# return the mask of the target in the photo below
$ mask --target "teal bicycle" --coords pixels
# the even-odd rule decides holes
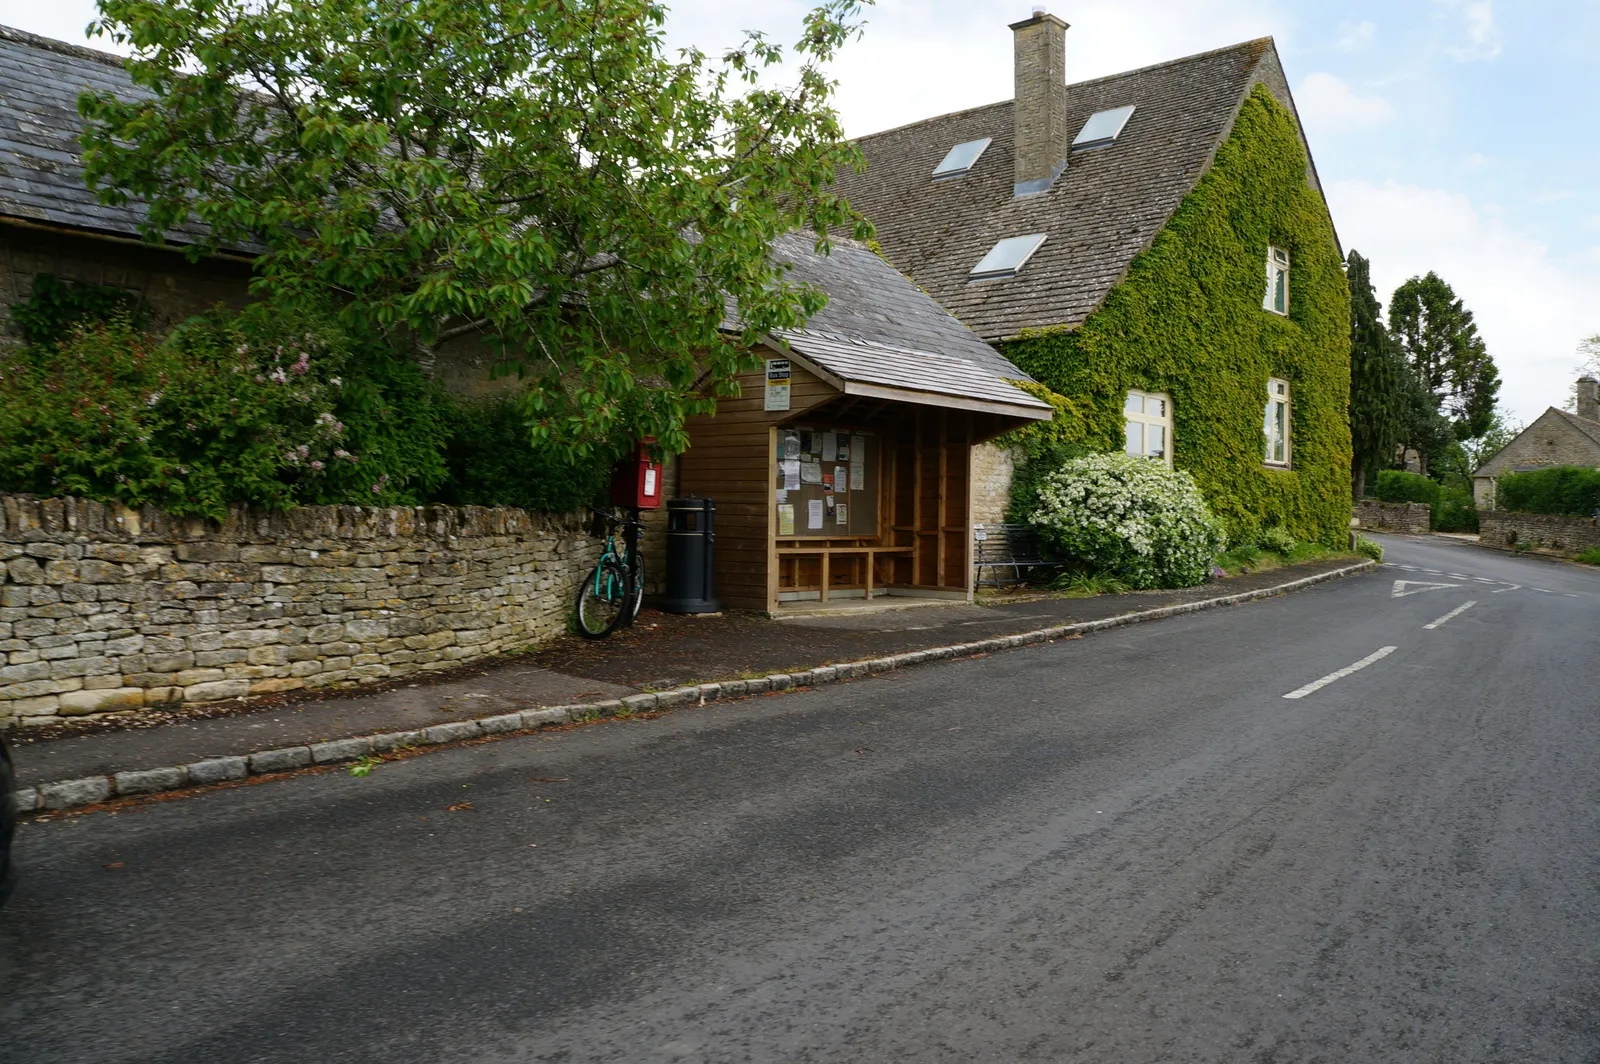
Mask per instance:
[[[641,525],[636,514],[620,517],[617,511],[593,510],[606,523],[606,539],[603,551],[593,571],[579,587],[576,604],[576,629],[581,636],[591,639],[605,638],[618,627],[632,625],[642,605],[645,582],[644,560],[638,546]],[[622,535],[622,549],[618,549],[617,534],[620,528]]]

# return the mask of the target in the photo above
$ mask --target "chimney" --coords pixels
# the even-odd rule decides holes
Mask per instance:
[[[1576,381],[1576,412],[1578,416],[1593,421],[1600,422],[1600,382],[1593,376],[1585,375]]]
[[[1014,35],[1015,86],[1013,116],[1014,130],[1014,195],[1046,191],[1066,166],[1068,139],[1066,123],[1067,95],[1065,81],[1065,33],[1069,25],[1037,5],[1029,19],[1010,25]]]

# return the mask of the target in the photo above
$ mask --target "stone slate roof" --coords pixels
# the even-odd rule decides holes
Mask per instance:
[[[1595,465],[1600,468],[1600,423],[1555,407],[1550,407],[1500,450],[1486,460],[1473,472],[1472,476],[1498,476],[1506,472],[1521,471],[1548,467],[1551,463],[1547,460],[1537,465],[1514,465],[1523,454],[1522,440],[1529,439],[1548,421],[1557,421],[1576,431],[1581,437],[1591,442],[1594,449],[1592,457]]]
[[[81,127],[76,98],[85,89],[114,92],[133,99],[148,95],[134,86],[119,57],[0,25],[0,216],[55,226],[117,236],[136,237],[145,212],[137,201],[114,207],[101,205],[85,185],[77,137]],[[196,226],[168,234],[174,243],[190,242],[202,231]]]
[[[783,331],[777,338],[842,380],[980,399],[1050,412],[1049,406],[1006,381],[1032,380],[876,253],[854,241],[835,238],[830,255],[817,254],[811,233],[794,232],[775,240],[774,251],[791,281],[810,283],[828,293],[829,303],[809,320],[804,329]]]
[[[1068,132],[1073,137],[1093,113],[1133,103],[1138,108],[1115,143],[1070,154],[1067,169],[1046,193],[1014,198],[1012,103],[1007,101],[938,117],[862,138],[858,143],[869,165],[865,173],[841,176],[838,189],[875,224],[884,254],[987,341],[1010,338],[1027,328],[1078,324],[1099,306],[1139,252],[1147,248],[1209,167],[1250,90],[1261,82],[1293,113],[1293,102],[1270,37],[1142,69],[1068,86]],[[1001,238],[1045,232],[1047,240],[1016,278],[968,283],[968,272]],[[930,174],[953,145],[986,137],[994,138],[967,176],[933,182]]]
[[[890,347],[931,352],[965,359],[1005,379],[1032,380],[920,288],[877,254],[853,240],[834,238],[831,255],[817,254],[812,234],[797,232],[780,237],[774,244],[775,257],[786,264],[789,280],[809,283],[828,293],[829,303],[806,323],[806,331],[855,338]]]
[[[782,331],[773,338],[842,380],[1006,403],[1020,408],[1020,416],[1037,416],[1028,411],[1050,412],[1048,405],[1006,382],[1032,380],[876,253],[855,241],[834,237],[830,254],[817,253],[813,234],[794,231],[776,239],[773,250],[790,281],[809,283],[828,293],[829,303],[800,329]],[[729,313],[728,327],[737,329],[737,314]]]
[[[980,400],[1016,408],[1018,414],[1044,420],[1053,416],[1053,409],[1046,403],[1018,389],[990,369],[963,358],[931,352],[893,347],[857,338],[836,336],[809,330],[793,330],[780,335],[790,350],[843,380],[915,392]]]

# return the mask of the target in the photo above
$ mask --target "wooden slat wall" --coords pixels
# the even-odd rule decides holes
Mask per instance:
[[[892,404],[904,412],[872,415],[882,442],[880,500],[881,545],[914,547],[913,554],[880,556],[875,562],[874,585],[953,591],[971,590],[971,447],[1017,424],[1013,419],[949,409]],[[730,607],[769,610],[776,608],[780,574],[772,512],[776,425],[805,420],[806,412],[841,399],[833,387],[794,363],[790,411],[764,412],[764,370],[740,375],[741,396],[719,401],[716,415],[689,420],[690,446],[681,459],[679,492],[717,500],[717,593]],[[785,586],[814,587],[822,578],[818,559],[792,558],[781,563],[788,568]],[[867,562],[839,560],[831,584],[857,583],[863,578]],[[762,348],[761,357],[783,357],[780,353]],[[861,415],[859,407],[844,414],[849,420]],[[831,421],[827,409],[816,416]]]
[[[776,570],[768,564],[772,556],[771,495],[774,465],[772,427],[838,395],[837,390],[795,364],[791,384],[791,410],[782,412],[764,412],[765,369],[739,375],[741,394],[736,398],[719,400],[715,416],[691,418],[687,425],[691,446],[681,457],[680,492],[716,500],[716,576],[718,597],[727,606],[764,611],[775,607]],[[780,353],[761,349],[761,357],[783,357]]]

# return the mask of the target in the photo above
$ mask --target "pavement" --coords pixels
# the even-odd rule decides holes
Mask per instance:
[[[21,788],[123,772],[143,772],[263,751],[325,743],[356,736],[407,731],[525,710],[614,700],[646,691],[803,670],[1069,624],[1095,621],[1274,587],[1351,566],[1348,557],[1289,566],[1180,591],[1142,592],[1075,599],[1037,599],[989,605],[922,605],[879,612],[800,617],[776,623],[754,614],[730,611],[716,616],[679,616],[646,609],[636,626],[599,642],[564,636],[535,653],[372,689],[270,697],[239,705],[236,712],[206,717],[173,716],[152,727],[93,728],[79,732],[9,733]]]
[[[1454,544],[1383,536],[1392,565],[1286,597],[746,702],[528,735],[383,765],[370,776],[310,775],[88,814],[31,819],[18,835],[21,888],[0,919],[0,1056],[10,1064],[222,1061],[653,1062],[1574,1062],[1600,1059],[1600,744],[1599,571]]]

